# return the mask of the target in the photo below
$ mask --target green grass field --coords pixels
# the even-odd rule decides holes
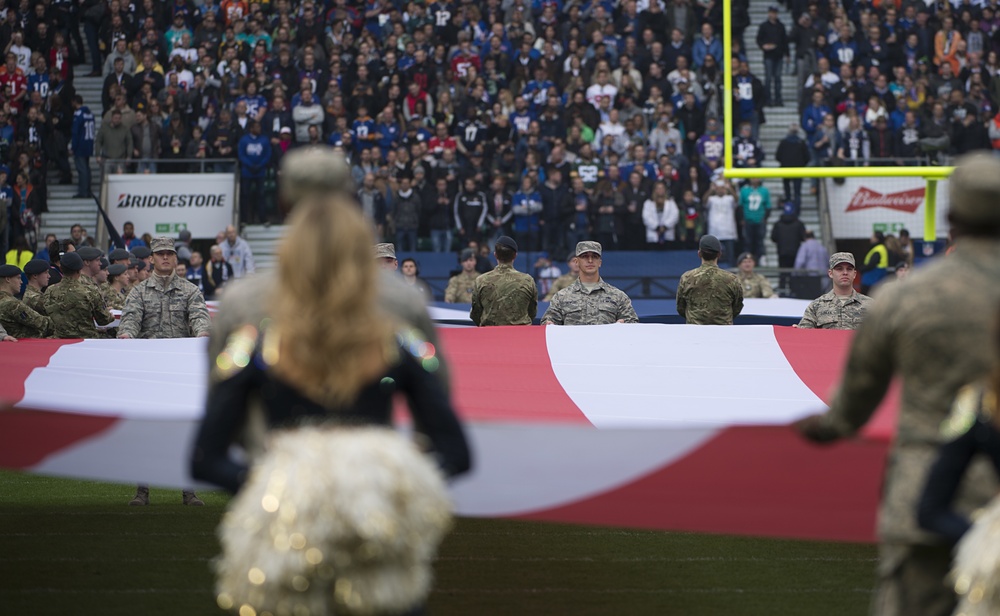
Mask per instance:
[[[867,613],[876,558],[875,546],[655,532],[500,520],[461,519],[445,542],[436,567],[437,583],[428,608],[429,614],[510,614],[847,615]],[[129,486],[38,477],[0,471],[0,615],[40,616],[77,614],[128,615],[223,614],[214,605],[209,561],[219,550],[213,531],[227,500],[222,494],[202,493],[206,508],[184,508],[178,491],[153,490],[150,507],[132,508],[125,505],[134,492]]]

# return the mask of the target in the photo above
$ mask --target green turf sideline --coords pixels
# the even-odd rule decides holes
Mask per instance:
[[[430,615],[554,614],[723,615],[861,615],[867,612],[875,566],[875,546],[809,542],[591,527],[504,520],[460,519],[446,540],[436,565],[437,583],[429,605]],[[41,616],[74,614],[110,616],[223,614],[214,605],[209,564],[219,549],[213,531],[228,499],[220,493],[198,493],[207,502],[203,508],[183,507],[179,491],[153,489],[150,507],[127,507],[135,488],[121,485],[57,479],[0,471],[0,614]]]

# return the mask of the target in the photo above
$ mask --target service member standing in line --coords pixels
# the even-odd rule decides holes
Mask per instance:
[[[857,273],[854,256],[846,252],[838,252],[830,257],[828,275],[833,281],[833,289],[810,303],[797,327],[808,329],[825,329],[854,330],[858,328],[873,300],[868,296],[857,292],[853,286]]]
[[[493,252],[498,264],[494,270],[481,275],[475,280],[471,301],[472,306],[470,314],[472,320],[478,326],[531,325],[537,312],[538,294],[534,279],[530,275],[516,271],[512,266],[518,250],[516,242],[508,236],[501,236],[497,241]]]
[[[853,338],[842,380],[826,413],[805,418],[796,425],[805,437],[816,442],[831,442],[854,435],[869,421],[897,375],[901,381],[898,427],[885,468],[878,521],[879,561],[872,613],[882,616],[943,616],[952,614],[956,601],[952,584],[946,579],[952,562],[951,545],[917,527],[917,504],[930,467],[945,439],[941,429],[959,389],[988,375],[995,364],[996,310],[1000,302],[1000,173],[1000,160],[985,152],[960,158],[949,182],[950,200],[949,222],[955,242],[954,251],[913,273],[905,283],[886,286],[874,301]],[[958,492],[955,507],[963,516],[986,505],[998,492],[997,473],[984,456],[971,464]]]
[[[0,323],[11,336],[17,338],[42,338],[50,334],[53,328],[51,319],[37,312],[15,297],[20,290],[21,284],[21,271],[15,265],[0,265]]]
[[[105,302],[109,309],[118,310],[124,309],[128,288],[128,277],[127,273],[128,269],[126,265],[117,263],[109,266],[108,271],[109,279],[104,295]]]
[[[68,252],[61,256],[60,262],[63,278],[59,283],[49,286],[43,296],[43,308],[52,320],[55,338],[102,338],[102,333],[97,330],[95,324],[104,326],[111,323],[113,319],[96,287],[82,282],[81,274],[84,264],[78,253]]]
[[[472,249],[466,248],[460,253],[460,263],[463,270],[450,278],[443,298],[446,303],[452,303],[471,304],[475,280],[480,274],[475,270],[476,262],[476,255]]]
[[[579,276],[578,280],[555,295],[542,319],[542,324],[565,325],[595,325],[617,323],[637,323],[638,319],[629,297],[619,289],[605,282],[600,276],[600,268],[602,264],[602,245],[595,241],[580,241],[576,247],[576,255],[579,268]]]
[[[50,275],[50,266],[47,261],[39,259],[33,259],[26,264],[24,268],[24,272],[27,277],[28,281],[23,294],[22,301],[31,308],[40,314],[45,315],[43,304],[43,293],[49,283]]]
[[[685,319],[688,324],[705,325],[732,325],[735,317],[739,315],[743,307],[743,291],[736,275],[719,268],[718,261],[723,248],[721,242],[714,235],[705,235],[700,239],[698,254],[702,262],[698,268],[685,272],[681,277],[677,288],[676,305],[678,314]]]
[[[756,264],[754,255],[748,252],[744,252],[738,257],[737,262],[738,269],[737,276],[739,282],[742,288],[744,298],[770,298],[775,297],[772,286],[764,276],[755,272],[754,268]]]
[[[545,296],[544,301],[549,301],[561,290],[568,287],[578,280],[580,271],[578,260],[574,251],[568,255],[566,261],[569,268],[568,272],[558,277],[552,284],[547,295]]]
[[[127,296],[118,331],[118,339],[138,338],[151,339],[196,337],[208,337],[210,333],[210,317],[202,294],[194,284],[176,275],[177,255],[173,239],[168,237],[156,237],[151,242],[153,273],[151,277],[135,286]],[[129,505],[144,506],[149,504],[149,486],[140,485]],[[182,494],[183,505],[201,506],[205,504],[192,491],[186,489]]]
[[[104,252],[91,246],[82,246],[76,252],[83,259],[84,267],[81,271],[81,283],[97,287],[98,285],[96,279],[100,270],[101,260]]]
[[[396,256],[395,247],[392,243],[379,243],[374,246],[375,257],[381,269],[396,272],[398,267],[398,261]]]

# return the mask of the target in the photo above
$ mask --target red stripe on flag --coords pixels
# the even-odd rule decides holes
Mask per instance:
[[[742,427],[727,429],[688,456],[624,486],[575,503],[522,516],[527,519],[672,530],[846,541],[871,542],[875,540],[876,514],[887,445],[883,440],[857,440],[823,448],[807,444],[788,427]]]
[[[27,469],[40,463],[49,456],[75,443],[103,432],[118,422],[119,418],[19,409],[0,409],[0,468]]]
[[[82,342],[78,340],[20,340],[15,343],[0,343],[0,402],[15,404],[23,398],[25,392],[24,387],[25,381],[34,369],[47,366],[51,358],[63,345]]]
[[[823,400],[829,403],[842,376],[850,348],[853,332],[833,330],[800,330],[795,328],[775,326],[774,331],[775,339],[795,373],[810,390]],[[893,385],[871,419],[861,431],[861,436],[889,440],[894,437],[898,413],[899,387]],[[823,412],[823,408],[817,408],[815,412]]]
[[[466,421],[481,421],[571,423],[591,424],[586,417],[561,386],[553,370],[546,344],[545,327],[489,327],[485,328],[443,328],[438,331],[448,359],[455,407]]]

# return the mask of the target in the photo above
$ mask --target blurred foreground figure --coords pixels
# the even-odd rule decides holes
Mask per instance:
[[[219,530],[224,552],[217,566],[219,606],[236,611],[325,614],[358,613],[399,614],[420,606],[430,591],[430,563],[450,522],[450,506],[442,478],[468,471],[471,455],[442,377],[436,347],[387,306],[379,291],[383,283],[372,255],[372,232],[360,211],[350,199],[346,167],[341,159],[318,149],[286,157],[286,172],[299,164],[343,180],[336,190],[303,190],[300,182],[285,182],[297,186],[289,230],[279,250],[278,276],[268,279],[253,308],[239,307],[240,322],[228,321],[225,330],[213,332],[211,380],[205,417],[197,435],[191,463],[192,476],[239,492]],[[405,394],[424,453],[390,427],[394,394]],[[243,443],[253,462],[251,466],[229,454],[233,442]],[[234,285],[223,302],[221,319],[238,290]],[[321,248],[303,255],[302,245]]]
[[[870,307],[853,340],[844,376],[827,413],[806,418],[796,425],[805,437],[816,442],[830,442],[853,435],[868,421],[883,398],[894,375],[903,381],[897,432],[887,463],[879,517],[880,559],[873,613],[881,615],[949,615],[955,607],[955,595],[945,580],[951,560],[950,545],[941,538],[917,527],[917,501],[942,439],[940,428],[960,387],[985,376],[994,364],[996,349],[982,341],[994,339],[996,305],[1000,305],[1000,160],[988,154],[974,154],[961,159],[949,182],[951,210],[947,213],[957,245],[954,252],[913,273],[904,283],[887,286]],[[985,504],[997,491],[996,474],[985,460],[972,464],[956,500],[956,509],[966,515]]]

